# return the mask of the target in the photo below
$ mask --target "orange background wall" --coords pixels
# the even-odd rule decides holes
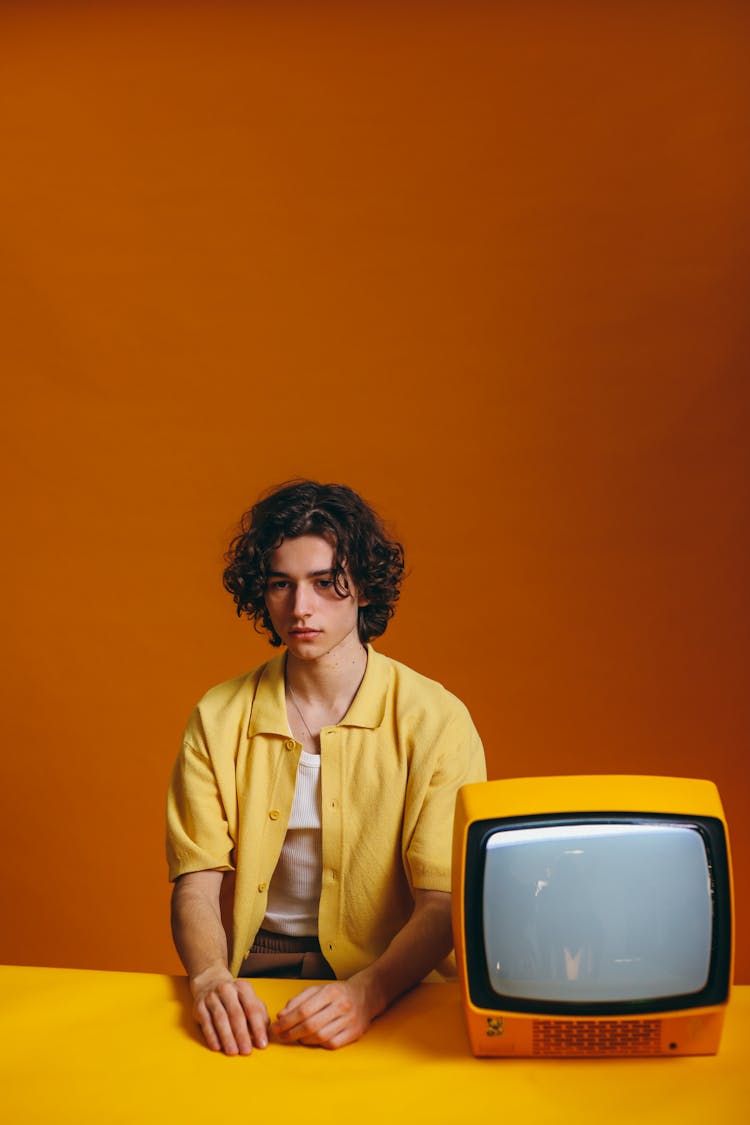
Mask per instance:
[[[750,11],[745,3],[422,2],[4,3],[0,15],[3,366],[2,457],[9,477],[3,561],[2,846],[4,915],[0,961],[176,972],[168,931],[162,820],[164,790],[188,710],[207,686],[261,662],[269,652],[220,589],[221,556],[237,517],[267,485],[299,474],[349,482],[381,509],[405,542],[411,571],[398,615],[380,647],[444,682],[469,704],[485,742],[492,776],[590,770],[708,775],[719,783],[734,834],[740,979],[750,980],[750,874],[748,641],[748,81],[743,77]]]

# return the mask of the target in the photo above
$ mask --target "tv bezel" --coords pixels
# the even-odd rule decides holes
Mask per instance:
[[[731,892],[727,841],[722,820],[711,816],[616,810],[597,812],[587,811],[484,818],[468,824],[466,837],[464,887],[465,951],[468,989],[472,1004],[481,1009],[533,1015],[562,1016],[618,1016],[662,1013],[721,1004],[727,1000],[730,987],[732,937]],[[585,827],[593,825],[655,825],[690,827],[699,833],[705,846],[712,893],[712,937],[708,977],[705,986],[696,992],[626,1000],[577,1001],[543,1000],[506,995],[495,990],[490,982],[484,934],[483,896],[487,841],[500,830],[560,827]]]

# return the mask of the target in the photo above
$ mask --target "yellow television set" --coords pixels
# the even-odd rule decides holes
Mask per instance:
[[[730,990],[734,949],[731,864],[727,824],[716,785],[706,780],[634,775],[593,775],[510,779],[465,785],[457,796],[453,842],[453,930],[465,1017],[472,1051],[478,1056],[555,1057],[673,1056],[717,1053]]]

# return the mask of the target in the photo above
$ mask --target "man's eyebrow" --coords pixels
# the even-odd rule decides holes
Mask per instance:
[[[306,577],[310,578],[317,577],[331,576],[334,572],[333,568],[328,568],[326,569],[313,571],[307,573]],[[270,570],[267,572],[269,577],[273,577],[290,578],[291,576],[286,572],[275,570]]]

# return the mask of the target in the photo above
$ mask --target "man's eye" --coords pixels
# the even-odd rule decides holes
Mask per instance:
[[[319,579],[317,585],[318,583],[319,588],[323,589],[327,589],[333,587],[333,581],[330,579]]]
[[[288,582],[284,580],[274,580],[269,583],[269,588],[273,590],[282,590],[288,588]]]

